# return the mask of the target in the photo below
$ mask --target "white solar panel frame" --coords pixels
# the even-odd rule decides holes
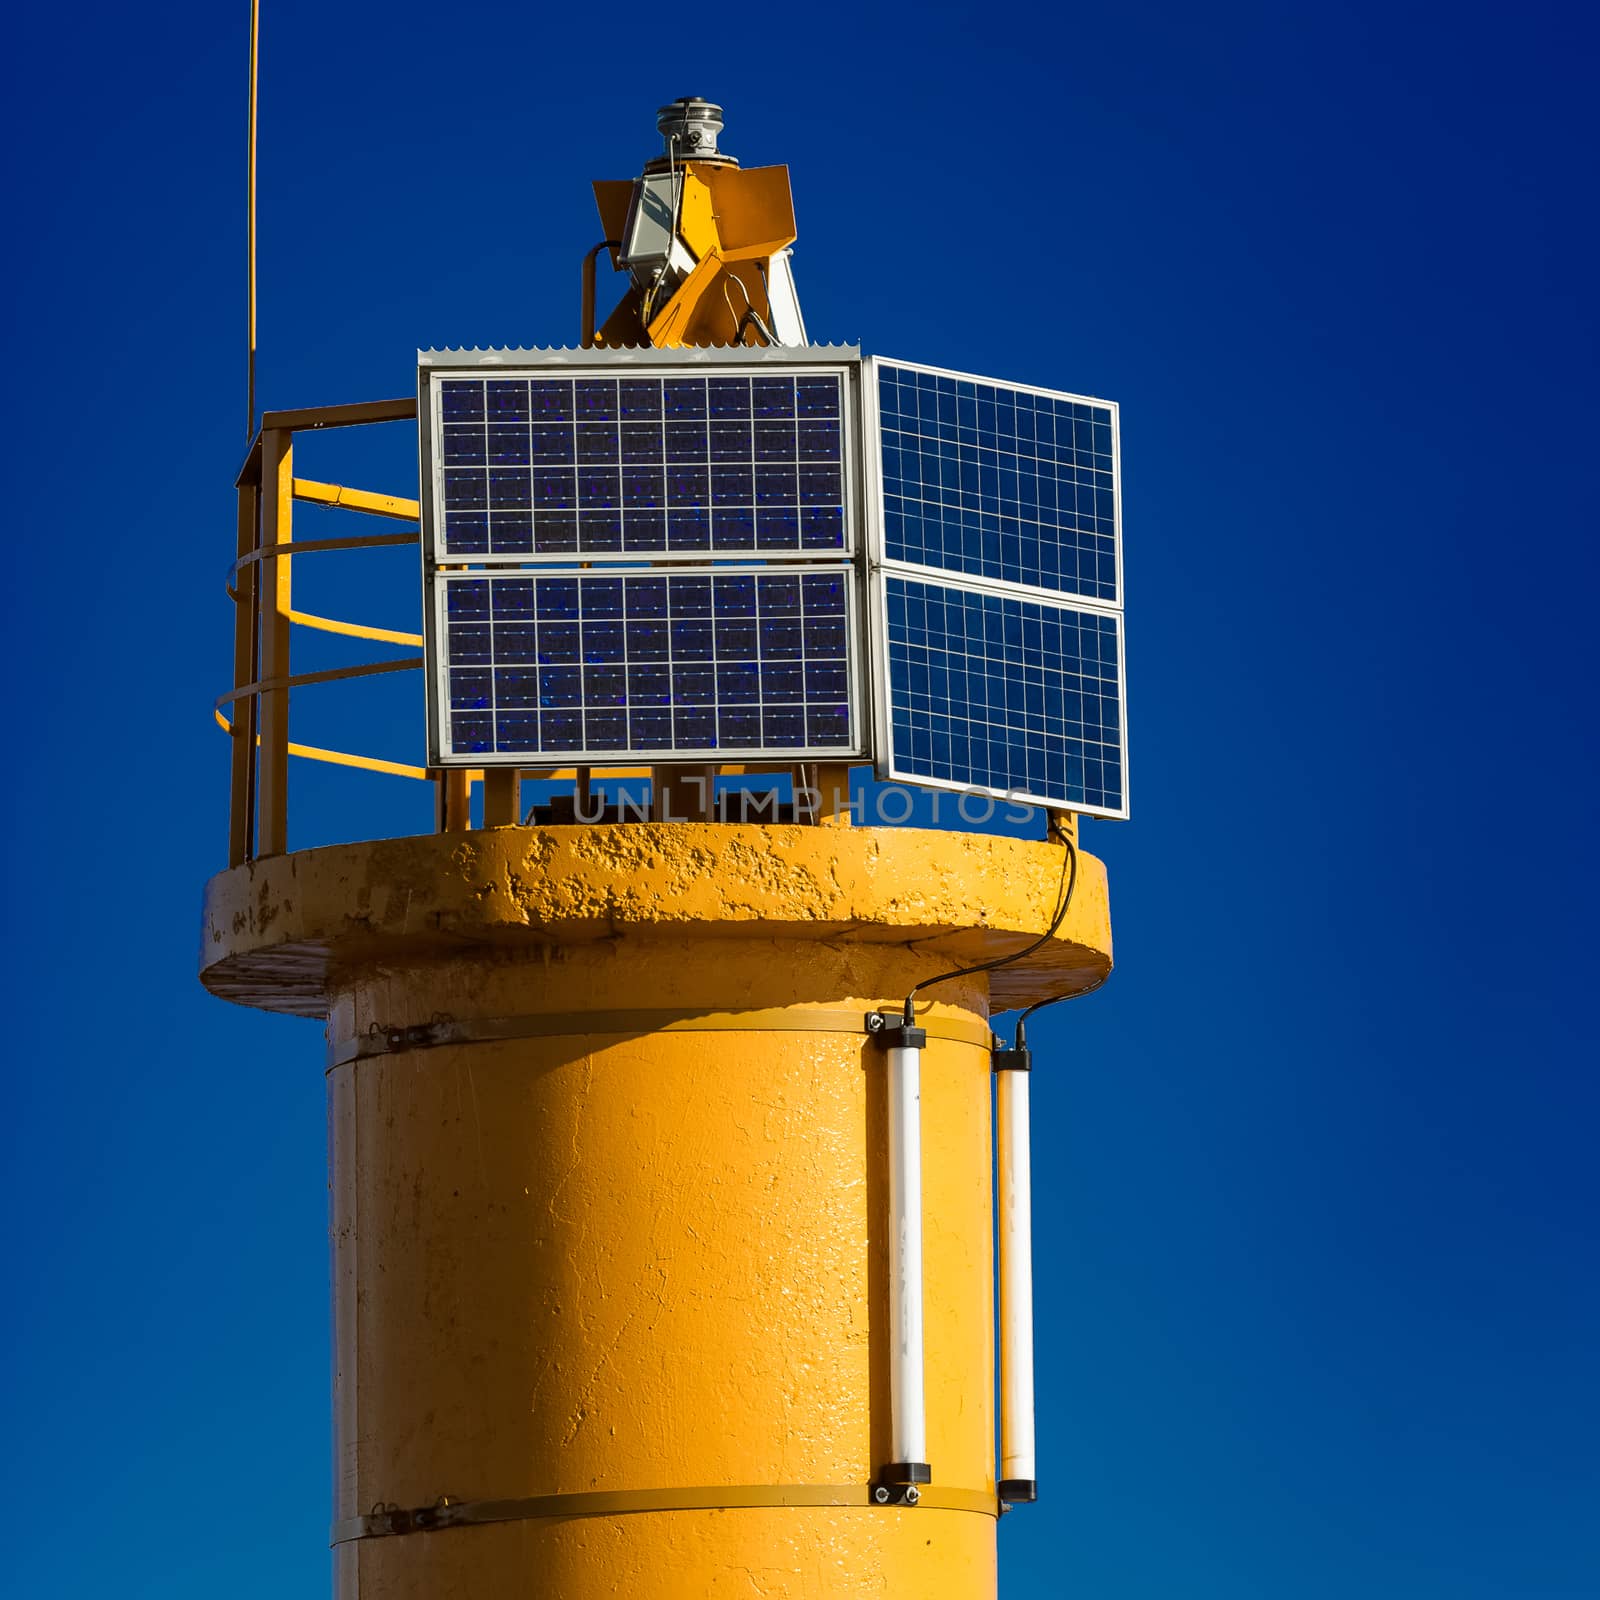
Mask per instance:
[[[419,352],[419,482],[427,488],[422,503],[422,543],[425,568],[464,562],[485,566],[668,563],[703,561],[841,561],[854,559],[863,544],[864,507],[859,496],[863,383],[859,353],[854,347],[822,346],[803,349],[606,349]],[[489,552],[468,554],[449,552],[441,543],[445,467],[434,441],[441,439],[442,382],[450,379],[623,377],[809,375],[821,372],[837,374],[841,384],[841,460],[844,518],[844,543],[837,549],[658,551]]]
[[[1124,621],[1120,416],[1118,404],[1112,401],[892,358],[872,356],[862,360],[862,423],[861,448],[867,515],[864,536],[868,570],[869,650],[875,772],[879,779],[958,793],[977,793],[1004,800],[1120,820],[1129,817],[1128,700]],[[1091,599],[1063,591],[887,557],[885,535],[886,514],[879,393],[879,367],[886,366],[1109,409],[1112,419],[1116,603]],[[942,586],[1096,614],[1115,620],[1118,649],[1122,802],[1121,808],[1102,807],[1067,798],[946,780],[907,769],[895,760],[889,675],[887,576],[891,574]]]
[[[1119,820],[1129,816],[1126,664],[1123,614],[1110,607],[1088,605],[1050,591],[1035,591],[1012,584],[994,584],[973,580],[942,570],[932,572],[895,563],[876,566],[869,576],[870,647],[873,694],[873,743],[877,753],[875,773],[882,780],[961,794],[987,795],[999,800]],[[1120,764],[1123,802],[1121,808],[1108,808],[1064,797],[943,779],[898,765],[894,754],[889,668],[888,578],[898,577],[939,586],[960,593],[986,594],[1109,618],[1115,623],[1118,653]]]
[[[1115,601],[1075,594],[1071,591],[1021,583],[985,575],[980,580],[986,585],[1027,597],[1052,596],[1094,609],[1124,610],[1124,594],[1120,429],[1120,408],[1115,401],[875,355],[862,361],[862,391],[865,396],[862,453],[868,465],[868,553],[873,564],[885,563],[903,571],[938,578],[980,581],[979,576],[948,567],[887,558],[885,541],[886,493],[881,471],[882,431],[879,404],[879,369],[884,366],[1061,401],[1104,408],[1110,412],[1112,444],[1113,533],[1116,593]]]
[[[441,647],[433,653],[429,764],[442,767],[512,766],[530,770],[588,765],[626,765],[715,764],[746,761],[807,762],[861,761],[870,758],[868,735],[872,722],[865,697],[866,626],[857,565],[821,566],[815,562],[711,567],[684,563],[638,565],[552,571],[545,565],[522,574],[503,565],[437,574],[428,620]],[[449,703],[446,615],[447,593],[451,583],[515,577],[596,579],[603,578],[697,576],[812,576],[836,571],[844,581],[848,709],[854,740],[850,746],[724,746],[653,750],[622,747],[573,751],[453,751],[446,737]]]

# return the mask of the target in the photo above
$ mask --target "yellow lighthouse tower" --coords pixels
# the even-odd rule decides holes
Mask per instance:
[[[1077,815],[1126,812],[1114,406],[808,344],[787,249],[796,236],[785,168],[742,169],[719,149],[719,108],[685,99],[659,113],[665,149],[636,179],[595,185],[605,237],[584,266],[584,341],[577,350],[424,352],[416,399],[265,414],[239,479],[234,688],[218,703],[233,755],[231,859],[206,888],[200,976],[221,998],[325,1021],[334,1330],[334,1572],[340,1600],[992,1596],[1002,1504],[1033,1497],[1025,1052],[997,1049],[990,1016],[1094,988],[1111,968],[1106,874],[1077,844]],[[434,785],[436,830],[288,851],[290,758],[370,767]],[[430,746],[415,768],[291,741],[290,695],[368,672],[415,670],[424,678]],[[396,541],[422,546],[422,632],[334,622],[294,610],[290,559]],[[415,500],[296,477],[298,432],[416,419],[422,475]],[[290,639],[309,626],[412,650],[366,667],[295,673]],[[869,809],[848,774],[860,768],[943,795],[942,827],[893,826],[895,804]],[[292,510],[305,501],[389,520],[404,530],[295,541]],[[974,831],[963,822],[1022,801],[1041,816],[1032,840]],[[628,281],[621,303],[597,328],[595,268],[603,256]],[[524,804],[529,778],[563,779],[567,798]]]

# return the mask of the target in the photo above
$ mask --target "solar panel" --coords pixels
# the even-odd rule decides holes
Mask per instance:
[[[562,764],[638,756],[714,760],[766,755],[831,758],[861,753],[853,669],[856,608],[850,569],[776,565],[745,568],[440,573],[436,585],[441,759],[517,757],[530,766],[554,757]]]
[[[880,359],[876,361],[884,556],[887,560],[1021,585],[1116,606],[1121,603],[1117,407],[1110,403]]]
[[[565,561],[708,555],[838,556],[850,550],[844,374],[836,370],[771,367],[658,371],[613,362],[577,372],[552,368],[441,375],[433,382],[435,495],[433,538],[437,559],[485,562]]]
[[[944,788],[971,789],[1104,815],[1126,815],[1121,617],[1042,596],[1037,599],[885,570],[881,591],[888,750],[879,754],[885,776]]]

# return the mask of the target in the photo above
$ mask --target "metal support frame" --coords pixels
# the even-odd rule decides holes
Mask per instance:
[[[807,791],[809,797],[803,820],[815,825],[834,826],[848,826],[853,821],[850,806],[850,763],[807,763],[794,768],[797,820],[801,820],[800,791]]]
[[[654,767],[651,772],[651,816],[653,821],[701,822],[711,820],[715,814],[715,782],[718,769],[713,765],[677,767]]]
[[[521,770],[516,768],[496,767],[485,770],[484,780],[483,823],[485,828],[517,825],[521,821],[520,804]]]
[[[595,245],[584,257],[581,272],[580,340],[583,348],[592,348],[595,342],[596,322],[597,262],[600,252],[612,250],[615,263],[615,253],[620,247],[620,241],[608,239]]]

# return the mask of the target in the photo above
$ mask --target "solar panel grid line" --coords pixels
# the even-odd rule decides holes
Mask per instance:
[[[835,759],[860,755],[859,614],[849,567],[798,566],[706,569],[479,570],[438,575],[434,622],[442,645],[437,693],[442,713],[435,751],[439,764],[578,764],[629,757],[660,761],[749,759],[776,753],[787,759]]]
[[[1121,524],[1119,409],[1114,402],[874,356],[864,363],[865,410],[873,440],[873,555],[933,573],[955,571],[1121,607],[1123,588]]]
[[[622,374],[504,370],[489,374],[429,372],[431,436],[428,559],[492,564],[723,557],[820,559],[854,554],[858,513],[850,490],[855,456],[849,417],[854,398],[849,368],[814,367]],[[652,472],[637,452],[649,438]]]
[[[878,682],[886,686],[880,720],[880,777],[1115,818],[1128,815],[1123,623],[1120,613],[1051,595],[1020,596],[996,586],[880,568],[872,575]]]

